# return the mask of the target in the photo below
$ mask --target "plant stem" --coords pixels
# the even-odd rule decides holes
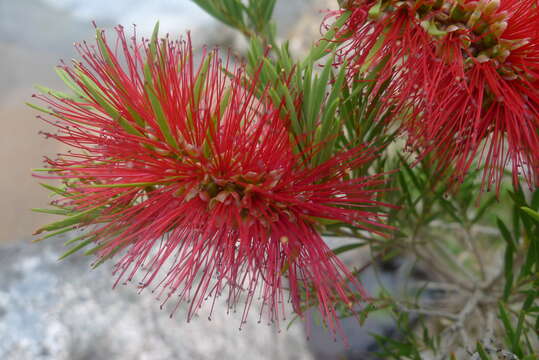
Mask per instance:
[[[435,310],[420,308],[415,309],[411,309],[402,304],[398,302],[394,302],[395,305],[399,311],[416,314],[429,316],[440,317],[446,318],[452,320],[458,320],[458,317],[454,314],[447,312]]]

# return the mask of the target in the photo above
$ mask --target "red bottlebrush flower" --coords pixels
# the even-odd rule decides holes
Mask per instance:
[[[372,232],[383,227],[373,209],[381,205],[375,199],[383,182],[380,176],[351,177],[351,171],[368,163],[376,156],[375,151],[360,147],[338,155],[318,166],[308,165],[316,144],[306,153],[296,153],[281,106],[272,103],[267,95],[257,96],[257,78],[247,87],[242,65],[234,68],[221,60],[217,51],[205,54],[200,65],[196,67],[190,43],[153,37],[151,41],[126,40],[122,28],[118,28],[116,50],[111,49],[101,31],[97,33],[97,48],[85,44],[77,46],[85,62],[58,70],[78,96],[72,97],[55,92],[39,98],[51,106],[50,114],[59,133],[47,135],[69,146],[73,150],[54,159],[46,159],[51,175],[39,177],[61,179],[66,188],[54,190],[63,197],[55,203],[58,213],[71,216],[37,231],[64,231],[82,226],[88,228],[85,234],[71,241],[76,249],[95,243],[89,252],[97,254],[97,263],[118,255],[115,270],[119,281],[130,281],[138,271],[146,272],[139,286],[158,288],[163,302],[175,295],[181,301],[191,301],[187,318],[191,319],[205,299],[227,293],[228,305],[234,308],[244,294],[244,321],[254,298],[259,296],[270,322],[277,321],[284,312],[285,289],[296,313],[302,314],[302,304],[317,303],[323,319],[334,332],[339,328],[335,304],[340,301],[352,306],[367,295],[353,275],[325,244],[317,229],[324,222],[344,222]]]
[[[537,0],[430,0],[402,1],[384,0],[380,1],[352,1],[347,5],[352,12],[345,30],[352,34],[348,44],[343,48],[344,56],[350,60],[352,75],[382,65],[376,82],[380,86],[389,79],[388,100],[404,113],[403,127],[408,135],[408,143],[425,154],[433,152],[441,170],[453,168],[452,178],[459,181],[470,170],[475,159],[484,167],[483,186],[499,188],[506,167],[511,166],[515,185],[520,174],[531,186],[539,183],[539,10]]]

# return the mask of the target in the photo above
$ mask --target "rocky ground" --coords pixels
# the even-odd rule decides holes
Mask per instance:
[[[239,331],[241,313],[227,314],[225,304],[218,301],[210,322],[207,318],[211,301],[200,312],[201,316],[187,324],[185,320],[185,310],[181,305],[171,320],[170,314],[175,303],[169,303],[162,311],[150,291],[139,293],[133,284],[111,289],[114,279],[111,275],[111,267],[106,264],[94,270],[89,269],[90,259],[76,255],[60,262],[58,258],[62,252],[61,239],[54,239],[50,242],[37,244],[18,244],[0,248],[0,270],[3,280],[0,284],[0,359],[7,360],[139,360],[146,359],[151,360],[246,359],[288,359],[307,360],[312,359],[301,324],[297,322],[288,330],[278,334],[274,328],[258,323],[258,313],[256,307],[251,310],[247,324]]]

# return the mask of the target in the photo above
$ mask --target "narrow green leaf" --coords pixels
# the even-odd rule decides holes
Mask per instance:
[[[260,15],[265,23],[267,23],[271,20],[274,10],[276,4],[276,0],[266,0],[264,1],[254,0],[255,3],[262,4],[262,8],[260,12]]]
[[[74,227],[69,227],[59,230],[55,232],[50,233],[45,236],[41,237],[37,239],[32,240],[32,242],[40,242],[49,238],[66,233],[76,229],[76,226],[72,226]]]
[[[473,224],[477,223],[482,218],[486,211],[488,209],[494,204],[495,204],[497,199],[495,195],[492,195],[488,200],[484,202],[478,210],[471,222]]]
[[[204,89],[207,78],[209,67],[212,61],[213,56],[210,52],[206,57],[198,72],[196,81],[194,87],[195,105],[198,106],[201,94]]]
[[[499,305],[499,315],[502,322],[506,331],[506,335],[509,341],[509,342],[512,346],[512,349],[515,345],[515,332],[512,326],[508,315],[502,302],[500,302]]]
[[[150,52],[153,58],[157,58],[157,44],[158,40],[159,26],[160,26],[159,21],[157,21],[152,32],[151,41],[150,39],[149,48]]]
[[[74,253],[83,248],[89,244],[92,243],[93,239],[89,239],[84,241],[73,247],[60,256],[58,260],[62,260]]]
[[[539,222],[539,213],[533,210],[528,207],[521,207],[520,209],[531,217],[536,221]]]
[[[110,66],[114,68],[115,64],[111,57],[104,38],[103,30],[98,28],[97,30],[96,28],[96,41],[98,45],[101,54],[105,60],[105,62]]]
[[[105,242],[104,242],[88,250],[83,253],[86,256],[93,255],[99,250],[103,248],[109,244]]]
[[[244,25],[244,10],[246,11],[247,9],[241,1],[235,0],[222,0],[220,5],[224,6],[228,18],[234,19],[239,24]],[[251,15],[254,17],[254,14]]]
[[[78,242],[83,239],[87,238],[88,236],[87,234],[83,234],[76,237],[70,239],[65,242],[64,241],[64,246],[67,246]]]
[[[145,182],[127,183],[105,184],[92,184],[87,186],[87,187],[94,188],[118,188],[139,187],[144,187],[163,184],[172,181],[178,177],[174,177],[172,178],[164,179],[157,182]]]
[[[510,297],[514,279],[513,272],[514,258],[515,248],[508,243],[506,246],[504,257],[504,272],[505,280],[503,296],[504,301],[508,301],[509,297]]]
[[[534,235],[531,231],[528,233],[533,235],[528,236],[529,242],[529,246],[526,253],[526,258],[525,262],[521,268],[521,271],[518,278],[522,278],[528,275],[532,275],[534,273],[533,270],[534,264],[535,266],[536,272],[539,272],[539,237],[536,232]]]
[[[530,293],[524,302],[524,303],[518,317],[517,327],[515,333],[515,343],[518,344],[518,348],[513,349],[516,355],[521,357],[523,353],[522,349],[520,345],[520,339],[523,333],[525,316],[527,315],[527,312],[536,299],[537,295],[533,293]]]
[[[381,34],[378,38],[375,44],[373,45],[368,54],[363,65],[361,66],[360,71],[361,73],[365,73],[371,68],[373,60],[374,60],[385,41],[385,34]]]
[[[205,0],[191,0],[209,14],[222,22],[226,23],[226,19],[221,17],[220,13],[215,7],[212,3],[211,1]]]
[[[402,195],[403,195],[406,202],[407,202],[409,211],[410,211],[415,215],[413,216],[417,216],[417,212],[413,203],[409,189],[406,181],[403,174],[400,172],[397,173],[397,178],[403,191],[402,190]]]
[[[55,231],[61,229],[75,225],[85,221],[93,215],[97,213],[99,209],[93,208],[88,210],[87,210],[68,217],[62,220],[54,222],[44,226],[37,230],[34,234],[39,234],[43,232]]]
[[[117,247],[110,251],[107,256],[105,256],[101,257],[98,261],[91,265],[92,269],[95,269],[110,259],[124,247],[120,246],[117,246]],[[88,251],[90,254],[93,250],[97,250],[94,248],[93,248]]]
[[[504,239],[510,247],[514,250],[517,248],[515,243],[507,227],[503,221],[498,217],[497,218],[497,224]]]
[[[334,56],[328,60],[322,71],[319,77],[315,75],[315,81],[313,82],[312,95],[312,101],[310,101],[310,107],[307,111],[307,120],[309,127],[305,130],[309,133],[315,130],[317,116],[319,113],[324,99],[326,95],[326,91],[328,86],[328,83],[332,69]]]
[[[477,353],[479,356],[481,360],[490,360],[490,358],[487,354],[483,346],[480,342],[477,342],[476,347]]]
[[[369,10],[368,14],[369,16],[369,18],[377,19],[380,15],[382,7],[382,0],[378,0]]]
[[[331,250],[335,255],[339,255],[348,251],[350,251],[364,246],[367,245],[367,242],[360,242],[362,243],[357,243],[345,245],[344,245]]]
[[[39,185],[40,185],[46,189],[52,191],[52,192],[62,196],[67,196],[68,194],[66,190],[61,188],[57,187],[44,183],[39,183]]]
[[[346,11],[338,18],[328,31],[324,34],[324,38],[319,41],[311,50],[309,54],[302,63],[302,68],[308,66],[308,64],[311,64],[318,60],[330,52],[338,45],[338,42],[332,41],[337,33],[350,17],[351,13],[350,11]]]
[[[60,78],[75,94],[81,98],[87,98],[86,94],[82,90],[78,84],[73,80],[67,71],[60,67],[55,67],[55,71]]]
[[[521,237],[521,216],[522,212],[517,204],[513,205],[512,214],[512,220],[513,230],[515,241],[518,244]]]
[[[146,88],[149,100],[150,100],[151,106],[155,116],[155,119],[163,136],[168,144],[178,149],[178,144],[176,140],[173,136],[166,117],[160,102],[150,84],[146,83]]]
[[[103,109],[110,117],[116,120],[121,117],[118,111],[112,106],[103,93],[97,84],[90,78],[81,71],[78,71],[78,75],[85,87],[90,93],[92,97]]]
[[[127,120],[125,118],[121,117],[118,120],[119,125],[128,133],[132,135],[143,137],[145,136]]]
[[[49,214],[58,215],[65,215],[69,214],[69,210],[63,209],[52,209],[36,208],[32,208],[31,211],[36,212]]]
[[[57,98],[62,99],[67,99],[75,101],[79,100],[76,96],[70,95],[60,91],[57,91],[37,84],[33,86],[35,87],[34,88],[43,94],[47,95],[51,95]]]
[[[539,189],[536,189],[533,194],[531,204],[531,208],[537,210],[539,209]]]
[[[310,64],[304,69],[303,74],[303,82],[302,87],[303,101],[303,105],[305,109],[309,109],[314,107],[311,103],[313,98],[311,94],[313,75],[313,69],[312,64]]]
[[[462,219],[458,216],[457,211],[457,210],[451,202],[443,198],[443,195],[439,194],[441,195],[438,195],[439,204],[446,210],[446,214],[448,215],[458,223],[463,225],[463,223]]]
[[[409,178],[412,180],[416,189],[420,190],[424,189],[424,182],[419,179],[409,165],[402,155],[398,154],[398,157],[400,161],[402,166],[401,167]]]
[[[53,111],[49,110],[37,105],[33,104],[34,103],[25,102],[26,105],[33,109],[46,114],[50,115],[57,116]]]

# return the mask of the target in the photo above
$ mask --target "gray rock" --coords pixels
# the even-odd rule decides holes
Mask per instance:
[[[138,294],[134,286],[119,286],[115,290],[111,289],[114,279],[111,275],[111,266],[106,264],[94,270],[89,269],[90,259],[78,254],[59,262],[58,257],[65,249],[60,246],[61,239],[49,239],[45,243],[35,244],[23,243],[16,245],[0,247],[0,272],[4,280],[0,283],[0,360],[40,360],[149,359],[153,360],[178,359],[290,359],[307,360],[313,358],[307,349],[305,336],[300,322],[295,322],[288,331],[284,330],[278,334],[275,328],[258,323],[258,313],[256,307],[251,309],[247,324],[239,331],[241,313],[227,315],[224,302],[217,302],[210,322],[206,317],[211,304],[207,303],[201,311],[200,316],[189,323],[185,322],[185,307],[180,306],[173,318],[169,317],[174,303],[160,311],[159,303],[148,290]],[[280,327],[285,328],[287,324],[283,322]]]

